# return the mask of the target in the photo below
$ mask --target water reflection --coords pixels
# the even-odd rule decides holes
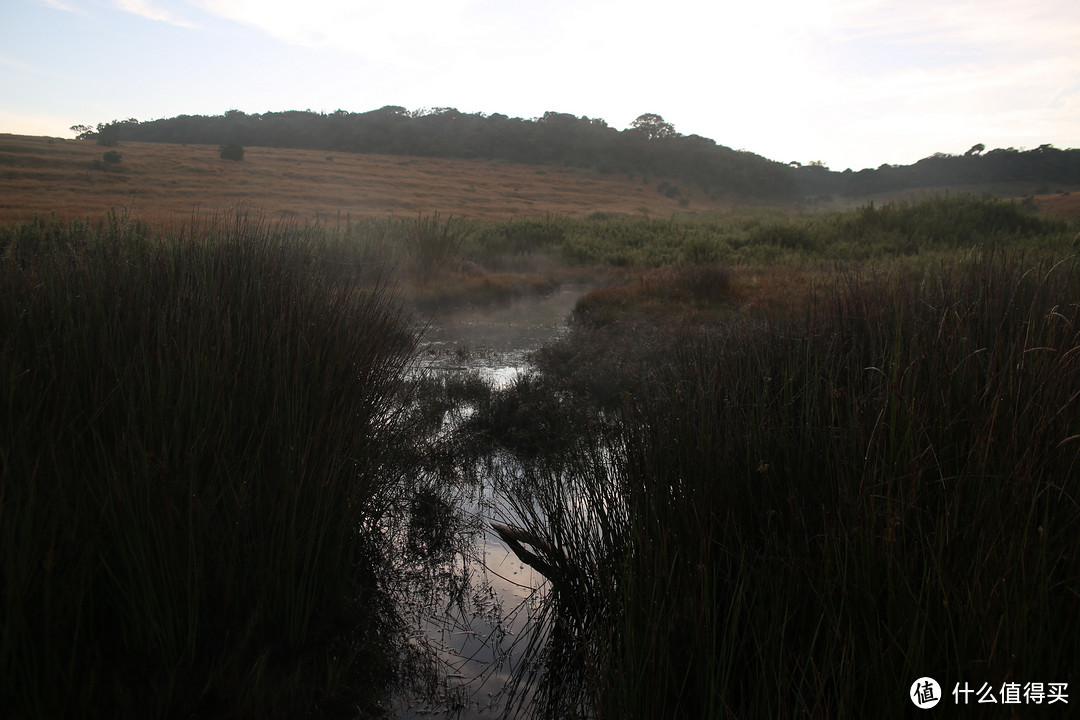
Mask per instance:
[[[515,696],[512,681],[527,669],[522,665],[533,661],[526,649],[530,642],[531,623],[536,616],[545,586],[542,578],[489,538],[482,538],[476,543],[476,556],[460,558],[465,562],[457,568],[463,581],[457,588],[444,588],[439,598],[426,598],[429,614],[417,617],[416,639],[432,648],[444,665],[442,685],[433,697],[421,698],[415,695],[400,700],[396,717],[405,718],[431,717],[490,718],[502,716],[509,703],[519,704],[530,699],[526,688],[520,688]],[[455,596],[455,589],[466,591]]]
[[[457,484],[457,496],[442,499],[460,515],[458,526],[466,529],[459,542],[438,562],[417,564],[415,571],[428,574],[410,583],[417,592],[408,600],[413,617],[415,641],[432,648],[445,667],[441,687],[425,698],[415,692],[400,698],[394,710],[397,718],[493,718],[525,706],[532,700],[527,684],[516,685],[516,680],[536,674],[526,663],[535,662],[539,633],[534,622],[548,584],[542,576],[517,558],[491,529],[491,522],[509,519],[494,490],[500,469],[499,460],[490,458],[476,468],[454,468],[460,474],[476,473],[471,482]],[[529,369],[529,354],[568,331],[567,318],[586,288],[573,286],[541,298],[525,299],[497,309],[466,309],[434,317],[422,344],[421,372],[478,376],[495,389],[506,388]],[[468,407],[457,407],[445,416],[443,434],[469,414]]]

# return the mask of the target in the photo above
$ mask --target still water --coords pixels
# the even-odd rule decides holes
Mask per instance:
[[[507,514],[491,491],[492,483],[482,481],[476,493],[459,498],[460,511],[468,516],[466,524],[473,528],[469,549],[455,556],[456,567],[446,569],[446,583],[429,583],[430,596],[416,603],[415,628],[416,640],[433,648],[445,666],[446,677],[438,700],[423,700],[413,695],[399,698],[393,710],[397,718],[492,718],[502,715],[511,699],[511,679],[530,659],[526,649],[530,636],[530,626],[545,588],[544,578],[516,557],[491,530],[490,521],[508,521]],[[529,369],[529,354],[568,331],[567,318],[588,287],[567,287],[547,296],[528,298],[495,309],[464,309],[434,317],[422,343],[422,368],[428,372],[477,374],[496,388],[504,387]],[[513,705],[529,702],[527,689],[512,697]]]

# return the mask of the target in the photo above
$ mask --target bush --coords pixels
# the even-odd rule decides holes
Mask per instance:
[[[237,161],[243,161],[245,151],[243,146],[239,142],[231,141],[220,146],[219,155],[222,159]]]
[[[118,152],[114,150],[109,150],[111,151],[106,151],[103,155],[103,160],[105,164],[119,164],[122,160],[122,155]]]

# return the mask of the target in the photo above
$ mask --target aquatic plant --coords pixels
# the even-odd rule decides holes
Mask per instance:
[[[379,521],[402,491],[410,433],[399,382],[414,353],[415,338],[389,287],[364,285],[323,270],[319,234],[237,213],[165,236],[119,213],[98,224],[42,222],[0,231],[0,370],[6,378],[0,399],[0,697],[12,717],[87,717],[290,716],[318,707],[374,703],[395,679],[394,609],[381,590],[390,572]]]
[[[842,277],[810,296],[801,315],[747,319],[686,333],[635,398],[625,397],[610,433],[576,445],[558,464],[527,463],[506,487],[516,523],[534,547],[554,548],[567,563],[551,595],[547,628],[560,628],[544,649],[564,672],[548,674],[547,709],[559,716],[676,717],[905,716],[911,681],[927,674],[949,684],[977,678],[993,685],[1075,675],[1080,668],[1071,640],[1080,630],[1080,575],[1072,561],[1080,547],[1077,506],[1080,472],[1080,262],[986,252],[941,267]]]

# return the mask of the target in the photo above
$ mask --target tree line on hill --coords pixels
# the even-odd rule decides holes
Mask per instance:
[[[876,169],[833,171],[821,164],[782,164],[749,152],[735,150],[698,135],[683,136],[658,114],[642,114],[623,132],[611,127],[602,119],[552,112],[533,119],[513,118],[500,114],[463,113],[451,107],[411,111],[396,105],[362,113],[293,111],[247,114],[235,109],[218,116],[183,116],[140,122],[135,118],[91,126],[72,126],[79,138],[96,138],[99,143],[111,146],[122,140],[156,142],[313,149],[327,151],[476,159],[589,168],[602,173],[623,173],[653,184],[669,197],[684,198],[698,191],[712,197],[733,196],[744,200],[778,202],[833,195],[857,197],[908,189],[1018,182],[1049,186],[1080,184],[1080,149],[1061,150],[1045,144],[1029,152],[1013,148],[989,150],[979,143],[961,156],[938,153],[907,166],[883,165]]]
[[[621,173],[641,177],[643,182],[664,184],[664,191],[673,196],[702,192],[709,196],[734,195],[748,199],[768,201],[791,201],[799,194],[796,180],[787,166],[746,151],[738,151],[696,135],[682,136],[658,114],[643,114],[624,132],[608,126],[604,120],[553,112],[534,119],[513,118],[500,114],[466,114],[452,108],[410,111],[396,105],[356,114],[340,110],[328,114],[309,111],[292,111],[249,114],[233,109],[220,116],[185,116],[141,122],[135,119],[72,128],[80,138],[95,138],[107,146],[123,140],[220,145],[229,142],[250,146],[313,149],[328,151],[493,160],[529,164],[552,164],[593,169],[602,173]],[[672,183],[683,183],[681,191]]]
[[[794,164],[792,169],[798,181],[800,195],[807,197],[830,195],[858,197],[910,189],[952,187],[999,183],[1029,183],[1036,192],[1052,192],[1060,187],[1080,184],[1080,149],[1059,149],[1047,144],[1026,151],[1013,148],[987,150],[980,142],[962,155],[938,153],[909,165],[883,165],[876,169],[835,172],[818,163],[802,166]]]

